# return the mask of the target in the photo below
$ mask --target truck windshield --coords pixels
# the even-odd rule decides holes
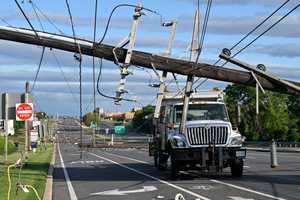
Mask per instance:
[[[189,104],[189,109],[187,115],[187,121],[202,120],[218,120],[229,121],[229,119],[224,104],[191,104],[190,106]],[[183,105],[176,105],[174,109],[174,113],[175,123],[180,123],[182,115]]]

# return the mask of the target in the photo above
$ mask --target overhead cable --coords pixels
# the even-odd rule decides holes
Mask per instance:
[[[40,58],[39,63],[35,76],[31,90],[31,93],[34,89],[36,84],[36,80],[37,81],[40,70],[43,60],[45,51],[45,47],[43,45],[42,49],[42,53]]]
[[[31,28],[34,32],[37,38],[39,39],[39,37],[35,29],[29,19],[26,14],[17,0],[14,0],[14,1],[24,17],[29,25],[30,25]]]

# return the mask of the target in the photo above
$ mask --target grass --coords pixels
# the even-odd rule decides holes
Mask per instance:
[[[39,150],[35,153],[28,153],[28,160],[27,164],[23,168],[20,174],[20,181],[22,184],[31,185],[37,190],[40,197],[43,197],[48,169],[52,158],[53,150],[53,145],[47,145],[47,148]],[[33,200],[37,199],[33,191],[31,189],[29,193],[25,193],[19,189],[16,194],[17,189],[16,185],[19,180],[19,169],[11,168],[11,176],[12,186],[10,195],[12,200]],[[1,185],[0,190],[0,200],[7,199],[8,183],[7,172],[7,165],[3,161],[3,156],[1,156],[0,163],[0,181]],[[14,163],[21,155],[17,152],[9,154],[8,159],[10,163]]]

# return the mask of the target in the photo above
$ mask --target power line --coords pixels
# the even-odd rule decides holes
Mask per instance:
[[[59,28],[55,24],[41,9],[31,0],[31,3],[36,10],[52,25],[60,34],[65,35],[65,33]]]
[[[277,8],[269,15],[265,18],[251,30],[243,37],[229,49],[232,50],[235,48],[243,41],[248,37],[260,27],[267,21],[275,14],[284,6],[291,0],[287,0]],[[219,62],[221,61],[220,57],[214,64],[215,65]]]
[[[93,67],[93,102],[94,114],[96,111],[96,85],[95,68],[95,58],[94,55],[92,59]],[[97,23],[97,18],[98,0],[95,0],[95,6],[94,21],[93,42],[95,44],[96,37]]]
[[[31,28],[34,32],[37,38],[39,39],[39,37],[35,29],[29,19],[26,15],[26,14],[20,5],[17,0],[14,0],[14,1],[24,17],[29,25],[30,25]]]
[[[103,61],[102,57],[100,60],[99,58],[99,70],[98,75],[96,88],[99,94],[100,95],[106,98],[112,99],[114,100],[118,100],[120,99],[113,96],[110,96],[102,92],[99,87],[100,85],[101,80],[102,76]],[[137,101],[132,99],[122,98],[122,100],[132,102],[137,102]]]
[[[242,38],[235,44],[229,49],[232,50],[236,47],[243,41],[248,37],[255,31],[260,27],[276,13],[291,0],[287,0],[277,8],[269,15],[262,21],[256,26],[251,30]],[[300,6],[300,4],[299,4],[295,7],[289,12],[288,13],[273,24],[266,30],[249,43],[241,49],[235,54],[231,57],[234,57],[250,46],[252,44],[258,39],[270,30],[286,17],[292,12]],[[198,88],[208,80],[208,78],[207,78],[198,85],[194,88],[196,89]],[[213,65],[215,65],[219,62],[221,61],[220,57]],[[226,61],[221,67],[224,67],[227,63]]]
[[[79,62],[79,83],[80,101],[79,99],[80,105],[80,114],[79,112],[80,118],[80,131],[81,151],[80,155],[81,159],[83,157],[82,152],[82,148],[83,142],[82,144],[83,134],[83,127],[82,129],[83,124],[83,120],[82,105],[82,57],[80,45],[78,44],[76,40],[76,36],[74,26],[72,15],[70,8],[70,6],[68,0],[65,0],[65,1],[67,8],[71,24],[73,36],[74,42],[76,47],[76,44],[78,48],[79,58],[75,55],[74,54],[75,59]]]
[[[75,102],[78,102],[78,100],[75,95],[66,76],[62,68],[62,66],[58,58],[53,49],[52,48],[52,53],[55,60],[60,71],[67,86],[70,93],[71,93],[72,97]]]
[[[264,31],[255,38],[241,49],[232,56],[233,57],[237,56],[239,54],[251,45],[257,40],[273,28],[284,19],[294,11],[300,6],[300,4],[299,4],[296,6],[288,12],[274,23]],[[227,62],[225,62],[222,66],[226,65]]]
[[[45,47],[43,45],[42,49],[42,53],[40,58],[39,63],[35,76],[31,90],[31,93],[34,89],[36,84],[36,80],[37,81],[40,70],[43,60],[45,51]]]
[[[41,21],[39,16],[34,6],[33,7],[33,2],[31,1],[28,2],[30,3],[33,10],[38,21],[40,25],[42,30],[44,31],[44,28]]]
[[[8,21],[1,17],[0,16],[0,20],[7,25],[7,26],[12,27],[12,25],[8,23]]]
[[[198,63],[199,58],[202,51],[205,38],[206,34],[207,27],[209,19],[210,13],[212,2],[212,0],[208,0],[204,21],[203,27],[201,32],[201,36],[200,39],[198,52],[197,57],[195,62]],[[199,0],[198,1],[198,13],[199,11],[199,6],[200,8],[199,4]]]
[[[107,22],[105,28],[104,32],[99,42],[98,41],[98,45],[102,44],[102,43],[104,40],[106,36],[108,29],[110,25],[111,19],[114,13],[118,8],[123,7],[131,7],[135,8],[139,7],[137,5],[129,4],[119,4],[113,8],[110,14]],[[142,7],[140,8],[155,14],[159,16],[160,16],[160,20],[162,21],[162,15],[155,11],[148,8]]]

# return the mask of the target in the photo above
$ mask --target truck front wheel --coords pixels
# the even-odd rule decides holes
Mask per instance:
[[[154,164],[158,169],[159,170],[166,170],[167,166],[167,164],[168,156],[163,153],[164,152],[158,151],[156,153],[155,151],[154,158]]]
[[[234,159],[230,165],[231,171],[232,176],[235,177],[242,177],[243,173],[243,168],[244,164],[243,159],[235,159],[235,161]]]
[[[180,164],[176,161],[176,157],[175,154],[171,149],[170,157],[171,163],[171,167],[170,165],[171,169],[171,177],[174,179],[178,178],[179,168],[178,164]]]

